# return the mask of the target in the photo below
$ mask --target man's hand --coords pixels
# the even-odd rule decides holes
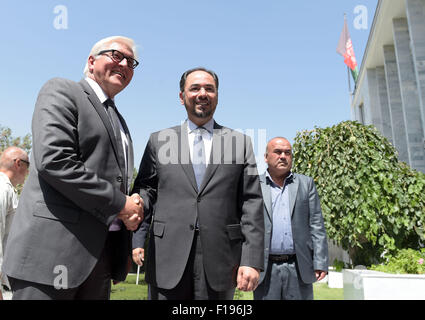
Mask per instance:
[[[132,252],[132,256],[134,263],[135,263],[140,266],[143,266],[144,258],[144,249],[142,248],[134,248]]]
[[[138,194],[133,194],[131,197],[126,195],[126,202],[124,208],[120,212],[117,217],[123,221],[125,225],[128,230],[132,231],[136,230],[138,226],[144,218],[144,208],[143,210],[144,204],[143,200]]]
[[[315,274],[317,281],[320,281],[321,280],[326,276],[327,272],[322,270],[315,270]]]
[[[240,266],[238,270],[237,281],[237,288],[242,291],[251,291],[255,290],[258,284],[260,273],[257,269],[250,267],[244,266]]]

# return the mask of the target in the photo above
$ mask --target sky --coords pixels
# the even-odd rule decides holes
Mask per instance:
[[[347,71],[342,57],[335,52],[343,26],[345,13],[359,68],[363,57],[378,0],[300,0],[296,1],[280,0],[197,0],[133,0],[121,2],[105,0],[1,0],[0,5],[0,33],[4,44],[0,52],[0,59],[3,63],[3,74],[0,78],[0,126],[11,128],[13,136],[23,136],[31,132],[32,114],[39,90],[48,79],[60,77],[78,81],[83,78],[83,69],[92,46],[100,39],[114,35],[121,35],[133,38],[138,46],[140,65],[136,68],[132,82],[115,99],[116,105],[126,121],[132,136],[135,152],[135,163],[137,168],[151,133],[179,124],[187,118],[186,112],[179,100],[179,81],[182,73],[193,67],[202,66],[215,71],[220,81],[218,105],[214,117],[219,124],[241,131],[251,136],[260,173],[265,169],[263,155],[267,140],[277,136],[285,136],[292,144],[298,131],[332,126],[351,118]]]

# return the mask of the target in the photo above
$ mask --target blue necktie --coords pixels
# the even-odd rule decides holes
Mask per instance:
[[[195,135],[193,149],[193,158],[192,163],[195,176],[198,188],[198,192],[199,190],[205,173],[206,167],[205,145],[202,136],[202,131],[203,127],[198,127],[195,131]]]

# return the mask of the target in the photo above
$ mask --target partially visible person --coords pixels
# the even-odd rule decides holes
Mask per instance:
[[[16,187],[19,184],[23,184],[29,168],[29,161],[27,153],[23,149],[12,146],[3,151],[0,156],[0,300],[3,300],[5,293],[4,287],[7,287],[10,291],[10,285],[6,275],[1,272],[3,261],[4,252],[10,228],[18,203],[18,197]]]
[[[313,282],[322,280],[326,276],[328,269],[328,249],[326,232],[318,194],[312,178],[291,171],[293,158],[291,143],[283,137],[275,137],[268,142],[265,157],[269,169],[260,178],[264,202],[265,245],[264,252],[265,271],[261,273],[258,287],[254,292],[254,300],[313,300]]]
[[[85,78],[78,82],[60,78],[51,79],[42,88],[37,99],[32,122],[33,147],[29,177],[23,189],[9,237],[2,271],[7,274],[12,288],[14,300],[106,300],[110,298],[111,282],[124,281],[131,265],[131,231],[135,230],[143,218],[143,202],[138,195],[128,196],[133,174],[133,150],[131,136],[124,120],[115,104],[115,98],[131,81],[138,64],[136,46],[133,40],[127,37],[115,36],[102,39],[93,46],[88,56],[84,72]]]

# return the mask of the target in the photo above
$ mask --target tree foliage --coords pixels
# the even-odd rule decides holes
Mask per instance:
[[[32,135],[28,134],[23,137],[14,137],[13,138],[11,129],[6,127],[2,127],[0,124],[0,155],[3,151],[3,150],[10,146],[16,146],[21,148],[27,152],[28,153],[30,152],[31,148],[31,136]]]
[[[398,161],[396,149],[378,131],[374,126],[365,126],[357,122],[347,121],[331,127],[298,132],[294,144],[294,168],[297,172],[305,174],[314,178],[320,196],[328,237],[349,251],[354,264],[368,265],[381,262],[385,254],[392,254],[399,249],[406,248],[419,249],[424,242],[425,206],[425,174],[412,169],[404,163]]]

